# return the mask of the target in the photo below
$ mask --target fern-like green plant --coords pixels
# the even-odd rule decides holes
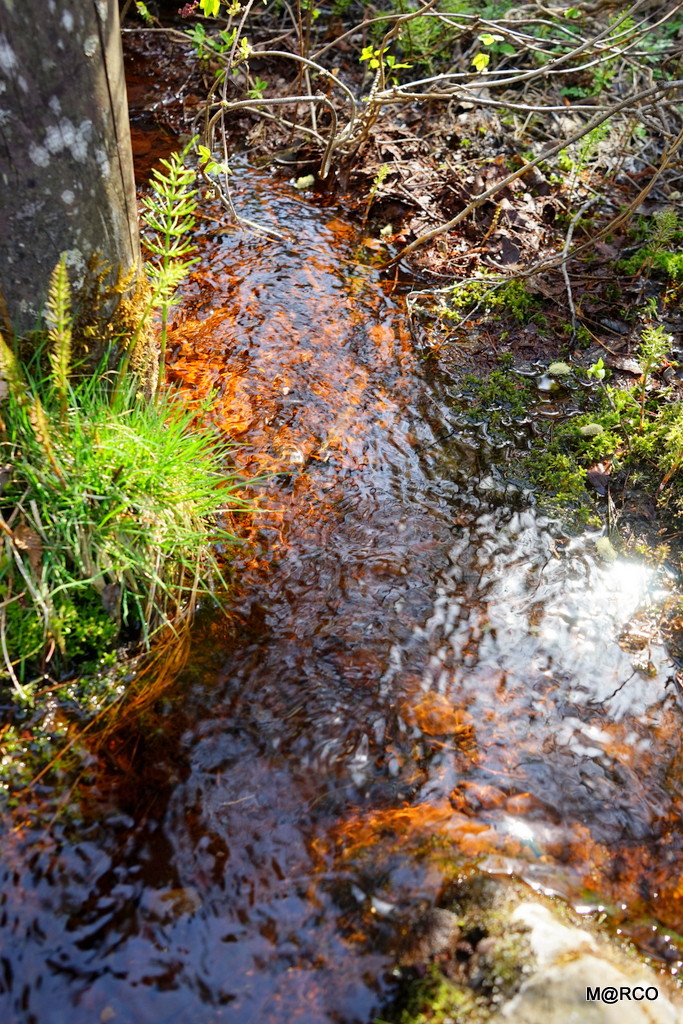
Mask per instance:
[[[577,145],[576,158],[573,168],[569,186],[569,193],[573,194],[577,180],[597,154],[601,143],[609,136],[611,129],[609,120],[594,128],[583,137]]]
[[[34,393],[31,398],[27,413],[36,441],[43,453],[59,482],[64,484],[64,475],[55,455],[55,447],[52,439],[49,420],[39,396]]]
[[[679,228],[679,221],[677,212],[673,207],[669,206],[655,212],[653,216],[654,223],[651,237],[649,243],[652,248],[660,252],[669,249]]]
[[[676,236],[679,230],[678,214],[673,207],[667,207],[654,213],[651,232],[646,245],[638,254],[642,259],[639,270],[641,275],[648,278],[654,267],[659,266],[669,272],[668,259],[681,256],[671,251]],[[670,273],[671,277],[676,277],[676,273]]]
[[[26,408],[30,403],[30,395],[25,378],[15,354],[2,333],[0,331],[0,372],[13,399],[20,408]]]
[[[665,474],[659,485],[660,492],[665,488],[674,475],[679,472],[683,463],[683,404],[675,403],[669,412],[669,421],[664,439],[663,449],[660,456],[660,466],[665,470]]]
[[[645,402],[648,383],[652,373],[660,367],[670,347],[672,338],[663,325],[654,326],[650,323],[643,331],[642,340],[639,353],[642,370],[642,375],[638,385],[638,401],[640,409],[638,433],[643,433],[645,420]]]
[[[66,431],[68,424],[68,388],[71,365],[72,339],[72,321],[71,294],[66,263],[66,254],[63,252],[51,276],[45,313],[49,339],[51,343],[50,359],[53,383],[59,399],[61,427]]]
[[[674,282],[678,282],[683,276],[683,254],[680,250],[681,224],[676,210],[671,207],[665,207],[655,213],[648,227],[647,236],[640,248],[631,256],[618,264],[618,269],[628,274],[634,274],[647,279],[653,271],[663,271],[666,276]]]
[[[161,160],[163,171],[155,169],[150,182],[152,193],[143,198],[143,221],[147,231],[144,243],[147,250],[155,259],[147,263],[146,268],[152,288],[150,306],[161,311],[159,383],[163,382],[164,377],[169,311],[175,300],[177,287],[197,259],[192,254],[196,250],[189,236],[194,226],[197,206],[196,172],[184,163],[194,140],[182,151],[172,154],[168,160]]]
[[[391,172],[391,168],[389,164],[382,164],[378,170],[373,181],[367,197],[365,211],[361,227],[365,228],[368,220],[370,210],[380,188],[387,176]]]
[[[10,393],[17,406],[25,411],[36,441],[59,481],[63,482],[63,475],[55,456],[48,420],[39,396],[30,389],[16,355],[0,332],[0,373],[6,382]]]

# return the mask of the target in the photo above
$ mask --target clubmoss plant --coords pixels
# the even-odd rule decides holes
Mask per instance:
[[[671,207],[666,207],[654,214],[647,233],[645,244],[634,254],[626,260],[620,262],[619,269],[628,274],[635,274],[648,278],[655,271],[661,271],[675,283],[683,277],[683,253],[679,250],[682,233],[677,212]]]
[[[662,325],[654,326],[650,324],[644,328],[640,350],[640,357],[642,369],[642,374],[637,389],[637,395],[639,407],[639,415],[638,430],[642,435],[645,425],[645,404],[649,382],[652,375],[661,365],[672,342],[671,336]]]
[[[161,313],[159,376],[159,387],[164,381],[169,311],[174,302],[177,287],[198,259],[191,254],[196,250],[189,236],[195,222],[198,190],[193,187],[196,181],[196,171],[185,164],[186,156],[196,140],[192,140],[183,151],[172,154],[168,160],[160,160],[165,172],[155,168],[150,182],[152,193],[142,199],[144,210],[143,221],[147,230],[144,239],[144,244],[149,253],[156,258],[146,263],[146,270],[152,286],[151,308],[158,308]]]

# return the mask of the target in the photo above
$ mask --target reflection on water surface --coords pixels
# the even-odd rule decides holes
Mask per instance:
[[[392,956],[387,924],[394,910],[433,905],[452,865],[476,860],[490,871],[512,872],[576,902],[602,903],[660,957],[678,959],[675,944],[651,929],[683,930],[680,723],[669,656],[643,625],[643,643],[619,641],[628,623],[656,615],[658,581],[632,561],[599,565],[591,538],[568,539],[470,443],[458,440],[442,382],[414,350],[398,296],[359,260],[357,234],[337,216],[260,172],[241,170],[236,187],[242,212],[283,232],[280,240],[207,225],[199,239],[202,259],[187,288],[188,315],[173,326],[171,375],[198,398],[217,389],[216,422],[240,442],[237,459],[247,472],[277,472],[262,492],[254,542],[241,556],[231,619],[199,625],[191,663],[170,699],[120,740],[121,748],[90,767],[69,799],[44,788],[7,823],[2,842],[2,1020],[82,1023],[94,1021],[367,1024],[380,1002]]]

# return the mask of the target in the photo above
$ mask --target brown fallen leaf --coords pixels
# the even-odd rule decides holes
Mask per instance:
[[[592,470],[589,470],[586,474],[587,483],[595,489],[599,495],[603,496],[606,495],[610,481],[610,474]]]
[[[601,241],[595,242],[595,249],[602,255],[612,259],[617,259],[619,255],[619,250],[614,246]]]
[[[633,357],[628,357],[612,356],[608,355],[605,359],[605,363],[608,367],[622,371],[632,375],[640,377],[643,372],[641,365],[637,359]]]
[[[406,718],[411,724],[415,724],[426,736],[448,735],[457,736],[473,736],[473,721],[471,716],[460,708],[456,706],[446,697],[433,692],[428,692],[421,696],[418,702],[406,708]]]
[[[39,577],[43,551],[43,544],[39,535],[32,529],[25,524],[21,523],[13,532],[13,540],[16,547],[20,550],[26,552],[33,575],[37,580]]]
[[[498,244],[498,252],[497,254],[499,263],[506,266],[516,265],[520,262],[521,254],[519,247],[506,235],[501,234],[494,236],[493,242]]]

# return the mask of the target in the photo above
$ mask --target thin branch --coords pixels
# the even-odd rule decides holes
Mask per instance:
[[[675,82],[657,85],[636,95],[627,98],[607,109],[605,113],[597,115],[579,130],[569,137],[557,143],[537,157],[475,197],[462,211],[449,221],[420,236],[402,250],[385,265],[390,266],[404,258],[420,246],[453,229],[488,199],[541,163],[545,162],[550,158],[582,138],[595,128],[602,124],[621,110],[658,94],[663,90],[669,90],[683,86],[682,79]]]
[[[585,202],[575,214],[572,218],[566,235],[562,253],[563,257],[563,261],[561,265],[561,270],[565,284],[569,308],[571,313],[572,333],[572,339],[574,339],[576,332],[576,312],[568,270],[568,263],[567,256],[572,240],[575,228],[578,222],[585,212],[596,202],[599,197],[595,195]]]
[[[587,241],[579,245],[565,256],[546,258],[517,276],[522,277],[530,276],[542,270],[554,269],[589,249],[593,248],[596,242],[601,240],[607,235],[612,233],[620,226],[629,219],[652,190],[655,184],[670,164],[675,154],[683,142],[683,128],[665,152],[659,167],[631,203],[614,218]]]

